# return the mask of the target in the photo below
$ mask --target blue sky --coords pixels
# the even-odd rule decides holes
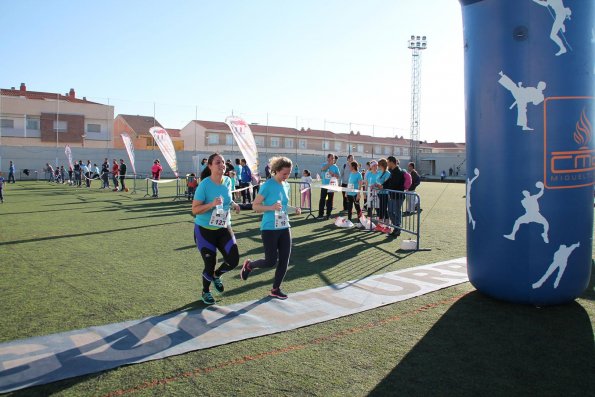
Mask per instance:
[[[463,63],[463,44],[460,6],[457,0],[372,0],[288,1],[272,0],[230,1],[48,0],[2,1],[0,23],[6,35],[0,42],[0,86],[6,89],[24,82],[29,90],[65,93],[74,87],[78,96],[115,106],[115,113],[154,115],[166,127],[181,128],[193,118],[222,121],[233,112],[251,122],[266,123],[268,113],[269,124],[296,127],[325,128],[338,132],[352,130],[379,136],[410,135],[411,51],[406,47],[410,34],[427,35],[429,48],[423,52],[420,139],[464,142]]]

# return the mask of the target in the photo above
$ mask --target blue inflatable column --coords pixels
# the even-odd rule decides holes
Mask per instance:
[[[469,280],[479,291],[496,298],[514,302],[539,305],[557,304],[573,300],[584,291],[590,280],[592,251],[595,154],[593,139],[595,116],[594,96],[595,0],[460,0],[463,12],[465,59],[466,140],[467,146],[467,255]]]

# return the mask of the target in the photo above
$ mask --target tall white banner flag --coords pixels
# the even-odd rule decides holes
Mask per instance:
[[[252,132],[246,121],[239,117],[233,116],[226,117],[225,123],[229,126],[236,141],[249,167],[253,173],[258,172],[258,152]]]
[[[74,169],[73,168],[72,154],[71,149],[69,145],[66,145],[65,148],[65,154],[68,160],[69,165],[70,169]]]
[[[175,149],[172,141],[169,135],[166,130],[160,127],[152,127],[149,131],[152,136],[159,147],[167,162],[170,167],[174,173],[177,178],[178,176],[178,172],[176,156]]]
[[[135,164],[135,160],[134,149],[132,141],[129,135],[124,133],[125,134],[121,134],[121,136],[128,154],[134,175],[136,175]]]

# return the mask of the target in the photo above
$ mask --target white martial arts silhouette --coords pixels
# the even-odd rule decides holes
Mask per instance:
[[[540,214],[538,200],[544,193],[544,185],[540,180],[534,185],[542,190],[538,193],[531,196],[529,192],[525,190],[521,193],[525,196],[521,201],[522,206],[523,206],[527,212],[516,220],[511,233],[503,236],[506,238],[514,241],[517,232],[521,224],[536,223],[542,224],[544,229],[542,236],[545,243],[549,243],[548,234],[549,228],[549,224],[545,217]]]
[[[536,87],[523,87],[521,82],[516,84],[506,75],[501,70],[498,74],[502,77],[497,81],[504,87],[511,92],[515,100],[515,102],[508,108],[511,109],[516,105],[517,109],[517,125],[523,127],[523,130],[534,130],[527,125],[527,104],[530,103],[537,105],[543,102],[544,98],[543,92],[546,87],[546,82],[540,81]]]
[[[580,241],[570,246],[562,244],[554,254],[553,262],[552,262],[544,275],[536,282],[532,284],[532,289],[540,288],[549,277],[553,274],[556,269],[560,269],[554,283],[554,288],[557,288],[567,265],[568,259],[572,252],[578,247],[580,247]]]
[[[559,51],[554,55],[558,56],[568,52],[562,40],[558,35],[560,31],[563,33],[567,30],[564,24],[566,19],[570,19],[572,13],[570,8],[564,6],[563,0],[532,0],[536,3],[545,7],[551,7],[550,13],[554,19],[549,38],[559,47]]]
[[[470,181],[467,177],[466,194],[466,205],[468,217],[468,222],[472,224],[472,228],[475,229],[475,227],[476,221],[474,220],[470,210],[471,206],[471,187],[473,182],[477,179],[479,175],[479,171],[477,167],[474,170],[475,177],[473,177]]]

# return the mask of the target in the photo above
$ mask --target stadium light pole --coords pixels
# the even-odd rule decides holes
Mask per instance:
[[[411,115],[410,138],[410,161],[414,162],[417,166],[418,161],[419,151],[420,101],[421,73],[421,51],[427,49],[427,41],[426,36],[419,36],[411,35],[408,44],[408,48],[412,50],[411,95]]]

